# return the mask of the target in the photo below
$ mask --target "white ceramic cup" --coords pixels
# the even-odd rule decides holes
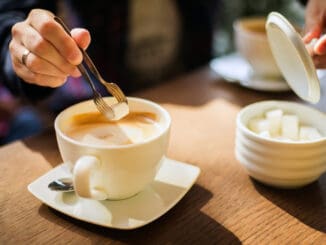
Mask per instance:
[[[250,65],[252,69],[253,75],[260,77],[274,78],[282,76],[280,71],[275,61],[272,53],[270,48],[267,36],[265,29],[266,19],[265,17],[243,17],[236,20],[233,25],[234,33],[234,41],[235,47],[237,51]]]
[[[67,126],[72,117],[77,114],[97,111],[97,110],[92,100],[90,100],[76,104],[62,111],[55,119],[55,130],[60,153],[64,162],[69,164],[73,176],[75,192],[78,196],[98,200],[112,199],[111,200],[128,198],[142,191],[155,177],[165,156],[168,144],[171,121],[169,113],[161,106],[148,100],[137,98],[128,98],[130,112],[148,112],[156,114],[157,123],[159,130],[151,137],[141,142],[124,145],[97,145],[84,143],[67,136],[66,131]],[[110,105],[113,101],[112,97],[105,98]]]

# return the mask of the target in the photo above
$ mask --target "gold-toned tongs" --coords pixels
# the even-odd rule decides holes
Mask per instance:
[[[87,71],[86,67],[82,63],[77,66],[80,71],[85,78],[89,83],[92,89],[93,93],[93,100],[98,110],[103,114],[110,120],[118,120],[125,116],[129,113],[129,108],[127,98],[117,84],[113,83],[106,82],[102,77],[93,62],[89,56],[86,51],[81,48],[80,49],[83,55],[83,60],[89,69],[102,85],[104,85],[110,94],[114,96],[117,101],[117,103],[110,105],[106,103],[100,94],[97,90]],[[54,18],[63,28],[67,33],[71,36],[69,28],[65,24],[59,17],[55,16]]]

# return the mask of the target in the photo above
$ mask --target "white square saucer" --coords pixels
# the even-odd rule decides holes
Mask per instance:
[[[184,195],[188,192],[195,182],[201,170],[196,166],[166,158],[163,162],[161,167],[155,179],[145,190],[130,198],[122,200],[112,201],[108,200],[102,201],[91,200],[78,197],[74,192],[68,192],[64,193],[52,191],[48,188],[48,184],[55,179],[63,177],[70,177],[68,169],[66,165],[62,164],[56,167],[37,179],[28,186],[28,189],[34,196],[47,205],[60,212],[79,220],[106,227],[126,230],[138,228],[151,222],[163,215],[182,199]]]

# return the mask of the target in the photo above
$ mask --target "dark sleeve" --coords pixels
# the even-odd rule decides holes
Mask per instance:
[[[25,82],[16,75],[14,71],[12,66],[11,59],[9,51],[9,43],[11,39],[11,27],[16,23],[24,20],[31,9],[36,8],[46,8],[53,11],[53,6],[49,5],[38,3],[42,1],[30,0],[26,1],[12,0],[1,0],[0,3],[0,83],[4,84],[12,93],[14,95],[34,101],[41,99],[45,97],[52,92],[53,89],[45,87],[29,84]]]

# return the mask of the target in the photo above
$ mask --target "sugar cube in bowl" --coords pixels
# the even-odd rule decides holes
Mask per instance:
[[[302,141],[317,140],[322,138],[323,136],[318,129],[312,126],[301,123],[298,116],[294,114],[285,112],[281,109],[277,108],[278,109],[270,109],[265,112],[263,116],[259,115],[258,117],[251,118],[248,123],[248,128],[252,131],[264,137],[273,138],[281,140],[285,140],[294,141],[298,140]]]
[[[238,113],[237,122],[235,152],[237,160],[244,166],[250,176],[266,184],[286,188],[293,188],[305,185],[318,179],[320,175],[326,171],[326,115],[318,110],[314,109],[307,105],[293,102],[279,101],[262,101],[246,106]]]

